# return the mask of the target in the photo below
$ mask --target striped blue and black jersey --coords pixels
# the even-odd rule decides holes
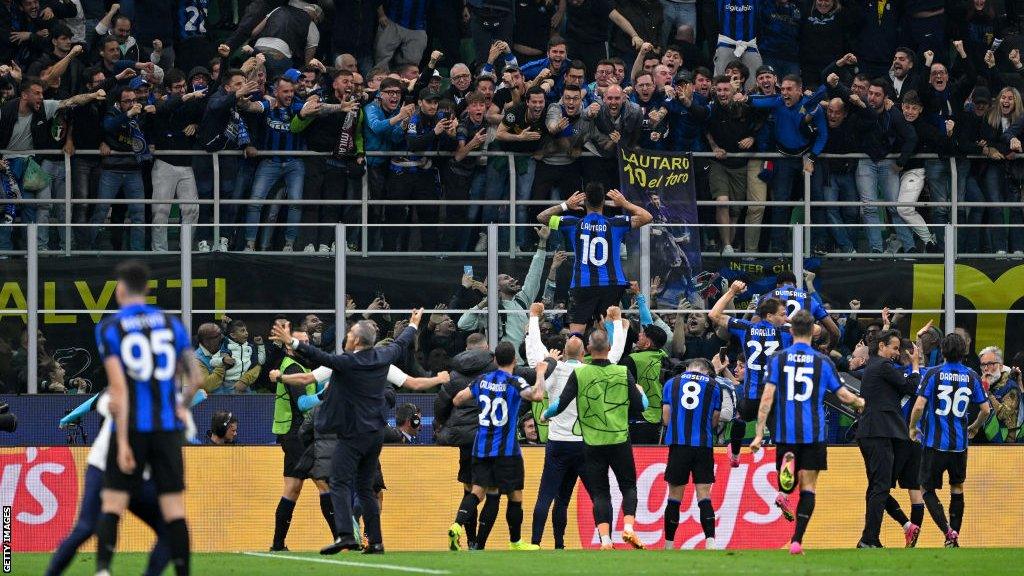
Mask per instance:
[[[520,391],[530,388],[526,381],[522,378],[501,370],[497,370],[480,376],[471,384],[470,389],[477,401],[480,411],[478,418],[479,424],[473,450],[473,457],[483,457],[513,456],[521,454],[517,438],[517,419],[521,403]]]
[[[414,31],[425,30],[427,9],[431,0],[385,0],[383,3],[383,8],[388,19],[402,27]]]
[[[745,41],[753,40],[757,35],[756,25],[757,21],[758,5],[761,0],[717,0],[717,8],[720,33],[734,40]]]
[[[835,367],[829,358],[803,343],[796,343],[776,353],[768,360],[765,383],[776,386],[774,402],[775,420],[774,440],[779,444],[808,444],[826,441],[826,424],[824,401],[827,392],[836,392],[842,385]]]
[[[695,372],[686,372],[673,378],[664,383],[662,404],[670,406],[670,415],[664,440],[666,445],[683,445],[695,447],[712,447],[714,443],[714,435],[712,423],[714,414],[722,409],[722,393],[716,381],[709,376]]]
[[[298,115],[304,103],[296,97],[288,107],[279,106],[275,107],[265,100],[260,100],[263,110],[265,122],[262,150],[287,151],[306,150],[305,139],[301,134],[292,132],[291,125],[292,119]]]
[[[728,328],[731,334],[738,338],[742,344],[745,356],[745,369],[743,398],[751,400],[758,400],[761,395],[761,384],[764,378],[766,361],[778,350],[788,347],[792,344],[792,337],[787,327],[778,327],[765,320],[754,323],[746,320],[729,317]]]
[[[183,423],[176,417],[177,395],[178,389],[176,379],[178,360],[190,346],[189,337],[181,322],[157,307],[139,304],[125,307],[115,314],[102,320],[96,327],[97,346],[101,360],[116,356],[120,361],[126,377],[129,403],[129,430],[144,433],[183,430]]]
[[[975,372],[963,364],[950,362],[930,369],[925,373],[919,386],[918,396],[926,398],[927,402],[921,422],[922,445],[936,450],[957,452],[966,451],[968,444],[968,411],[969,403],[981,404],[988,399],[979,377]]]
[[[621,262],[621,244],[625,235],[631,228],[630,216],[624,215],[607,217],[599,213],[588,213],[585,217],[569,216],[553,216],[550,221],[550,227],[554,230],[563,230],[571,242],[574,250],[575,258],[571,283],[572,288],[607,286],[624,286],[628,284]]]
[[[208,13],[208,0],[179,0],[178,5],[177,18],[178,20],[177,25],[178,37],[185,40],[206,36],[206,21]]]
[[[802,309],[806,310],[811,313],[815,320],[820,321],[829,315],[820,303],[807,293],[807,291],[790,284],[775,289],[768,293],[767,297],[778,299],[784,304],[786,308],[787,318],[791,318],[796,312]]]

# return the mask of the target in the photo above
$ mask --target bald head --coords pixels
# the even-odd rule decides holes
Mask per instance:
[[[564,353],[567,358],[578,360],[582,359],[584,355],[584,348],[583,341],[578,337],[574,336],[567,339],[564,349]]]
[[[596,330],[590,336],[588,342],[588,349],[593,359],[606,359],[610,348],[607,332]]]
[[[197,334],[200,340],[213,338],[220,335],[221,331],[218,325],[214,323],[203,323],[198,327]]]
[[[847,115],[847,112],[845,104],[843,100],[839,98],[833,98],[828,103],[826,113],[829,128],[834,128],[840,125],[845,119]]]

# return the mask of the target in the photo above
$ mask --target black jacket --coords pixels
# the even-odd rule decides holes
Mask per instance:
[[[463,389],[467,387],[479,376],[498,369],[493,360],[493,353],[488,350],[466,350],[451,359],[450,381],[442,386],[434,400],[434,412],[436,421],[440,422],[441,428],[435,435],[437,443],[442,445],[467,446],[474,442],[478,425],[479,409],[475,402],[455,407],[451,401]],[[537,370],[523,366],[514,369],[514,374],[531,383],[535,381]],[[549,377],[555,368],[556,362],[547,362],[545,377]]]
[[[399,360],[415,339],[416,329],[410,326],[391,344],[339,355],[330,354],[303,343],[296,349],[299,353],[333,370],[329,387],[324,393],[322,408],[316,416],[316,431],[320,433],[336,433],[341,438],[360,436],[382,431],[386,427],[385,411],[386,407],[385,390],[389,385],[386,378],[390,365]]]
[[[901,411],[900,402],[904,395],[915,396],[921,375],[916,373],[908,376],[890,360],[873,354],[869,359],[862,374],[860,394],[865,402],[865,408],[858,422],[857,438],[881,437],[908,440],[908,426],[904,419]]]

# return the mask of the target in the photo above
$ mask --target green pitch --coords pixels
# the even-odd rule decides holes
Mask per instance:
[[[617,550],[612,552],[580,551],[500,552],[409,552],[370,556],[345,553],[327,557],[312,553],[197,553],[192,557],[192,573],[199,575],[279,576],[287,574],[396,576],[411,575],[531,576],[652,574],[656,575],[763,574],[827,575],[842,574],[917,574],[962,576],[966,574],[1020,574],[1021,549],[962,549],[810,550],[804,557],[790,557],[786,551],[645,551]],[[13,574],[43,574],[49,554],[14,554]],[[115,574],[139,574],[144,570],[146,555],[137,554],[118,554],[114,564]],[[93,554],[79,554],[66,574],[73,575],[92,575],[94,568]]]

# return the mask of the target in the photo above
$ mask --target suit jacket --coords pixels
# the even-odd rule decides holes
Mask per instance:
[[[400,360],[415,338],[417,329],[410,326],[406,328],[396,340],[389,345],[336,355],[327,353],[302,342],[296,350],[305,357],[333,370],[329,387],[324,393],[323,402],[317,414],[315,426],[316,432],[323,434],[332,433],[344,438],[378,432],[386,427],[385,408],[385,390],[389,385],[386,378],[390,365]]]
[[[908,425],[903,417],[900,406],[900,401],[905,395],[915,396],[921,375],[916,373],[908,376],[890,360],[879,356],[871,356],[864,368],[860,393],[865,402],[865,408],[858,422],[857,438],[881,437],[909,440]]]

